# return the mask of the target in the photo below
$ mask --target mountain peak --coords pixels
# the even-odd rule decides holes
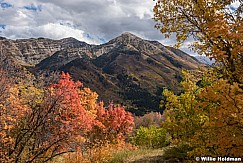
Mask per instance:
[[[142,41],[143,39],[129,32],[124,32],[126,33],[123,33],[119,36],[115,38],[108,42],[109,43],[113,43],[126,44],[130,44],[136,42]]]
[[[72,37],[69,37],[61,39],[61,41],[66,42],[80,42],[80,41]]]
[[[118,35],[118,39],[120,37],[124,39],[130,38],[128,39],[134,39],[132,40],[137,39],[141,40],[143,39],[139,37],[132,33],[128,32],[126,32],[122,33],[119,37]]]
[[[121,36],[126,37],[137,37],[137,36],[129,32],[125,32],[121,34]]]

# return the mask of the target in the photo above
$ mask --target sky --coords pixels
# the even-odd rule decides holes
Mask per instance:
[[[165,39],[162,34],[158,30],[154,28],[155,23],[152,19],[153,15],[153,7],[155,4],[155,0],[47,0],[0,0],[0,36],[6,37],[11,39],[44,37],[54,39],[59,39],[67,37],[73,37],[81,41],[84,41],[91,44],[101,44],[106,42],[113,38],[114,38],[125,32],[130,32],[145,39],[152,40],[156,40],[162,43],[162,44],[172,46],[175,42],[175,38]],[[193,52],[189,51],[185,44],[181,49],[189,54],[193,54]]]

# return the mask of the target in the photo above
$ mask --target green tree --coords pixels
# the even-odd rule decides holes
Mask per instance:
[[[133,140],[136,145],[143,146],[149,148],[161,148],[169,144],[169,138],[167,134],[166,129],[153,126],[147,127],[145,127],[141,126],[140,128],[136,130],[135,135],[133,139]]]

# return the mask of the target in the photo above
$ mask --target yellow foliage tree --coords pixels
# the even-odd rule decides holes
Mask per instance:
[[[97,111],[97,104],[98,94],[95,92],[91,90],[89,89],[91,88],[84,87],[80,92],[80,96],[81,104],[85,109],[91,113],[91,114],[96,115]]]
[[[167,128],[171,135],[175,144],[188,144],[193,150],[189,153],[189,156],[209,156],[207,155],[216,156],[241,156],[243,152],[243,89],[239,87],[238,83],[231,84],[226,80],[222,79],[218,79],[214,72],[207,71],[201,78],[196,78],[192,75],[186,74],[183,83],[182,81],[183,91],[179,96],[168,90],[165,90],[163,94],[166,98],[166,112],[167,118],[163,126]]]
[[[168,38],[173,33],[175,33],[178,42],[177,47],[179,46],[189,38],[193,37],[195,41],[191,44],[191,48],[200,54],[204,54],[213,58],[218,62],[223,65],[223,75],[231,82],[243,83],[243,75],[242,71],[243,67],[243,32],[242,28],[243,22],[243,5],[242,0],[225,0],[221,1],[203,0],[158,0],[154,8],[154,20],[157,21],[156,27]]]
[[[11,162],[13,161],[11,157],[10,156],[11,151],[13,151],[15,147],[14,145],[15,141],[12,136],[12,131],[16,126],[21,118],[25,117],[24,116],[28,111],[27,107],[24,104],[23,106],[21,101],[18,97],[19,91],[16,86],[11,83],[11,79],[8,78],[6,73],[2,70],[0,70],[0,162]]]
[[[243,0],[226,0],[222,1],[202,0],[157,0],[154,10],[154,20],[157,21],[156,27],[168,38],[172,34],[176,34],[177,42],[176,46],[178,47],[187,40],[193,38],[194,42],[189,46],[196,52],[214,58],[219,65],[219,69],[214,68],[214,71],[206,71],[201,77],[194,74],[187,74],[182,84],[183,91],[179,96],[168,90],[163,93],[166,98],[166,103],[165,103],[167,119],[164,125],[171,133],[174,143],[183,143],[189,145],[193,149],[190,153],[191,156],[207,155],[216,156],[241,156],[243,152],[243,127],[242,123],[243,119],[243,43],[243,32],[242,28],[243,22]]]

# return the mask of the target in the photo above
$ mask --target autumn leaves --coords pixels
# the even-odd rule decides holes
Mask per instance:
[[[163,126],[167,128],[173,139],[173,143],[179,146],[187,145],[191,150],[185,149],[188,157],[203,156],[242,156],[243,150],[243,126],[242,122],[243,108],[243,79],[243,60],[243,56],[242,5],[242,1],[237,1],[239,4],[233,7],[235,0],[221,1],[200,0],[194,1],[173,0],[167,1],[163,0],[159,0],[154,8],[154,19],[159,23],[155,26],[166,36],[170,36],[172,33],[176,34],[178,45],[184,42],[190,38],[194,38],[194,42],[190,45],[193,51],[206,55],[216,60],[213,70],[204,70],[201,76],[197,76],[196,73],[185,73],[182,84],[183,90],[180,95],[176,95],[172,92],[166,89],[163,93],[166,98],[165,103],[167,119]]]
[[[74,82],[68,74],[62,73],[60,79],[57,84],[53,84],[45,88],[38,88],[32,85],[27,86],[23,85],[10,85],[6,82],[7,78],[1,78],[1,88],[4,93],[10,95],[1,101],[1,112],[0,116],[1,120],[0,142],[1,148],[1,153],[0,158],[1,162],[9,162],[13,161],[18,162],[44,162],[52,159],[57,156],[70,152],[74,152],[78,149],[82,149],[82,152],[88,151],[94,146],[101,146],[109,142],[115,143],[124,140],[125,136],[132,131],[134,125],[132,115],[124,110],[124,108],[110,105],[107,111],[104,107],[103,103],[97,104],[97,94],[87,88],[83,88],[81,82]]]

